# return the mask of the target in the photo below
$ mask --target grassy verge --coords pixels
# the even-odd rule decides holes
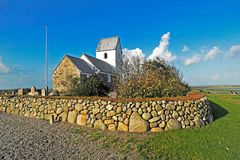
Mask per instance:
[[[117,151],[123,155],[126,155],[126,160],[128,156],[132,156],[138,159],[139,159],[138,148],[139,145],[143,143],[144,139],[146,139],[149,137],[149,133],[139,133],[141,134],[136,133],[120,132],[103,131],[85,127],[79,127],[72,130],[72,131],[75,135],[75,139],[73,140],[77,143],[81,142],[82,138],[86,139],[90,142],[94,142],[99,148],[101,150],[109,149],[115,152]]]
[[[240,144],[239,146],[240,138],[240,96],[230,95],[209,95],[208,98],[212,103],[214,105],[213,110],[215,118],[215,121],[209,125],[205,127],[197,129],[185,129],[174,131],[170,131],[154,134],[150,133],[146,134],[117,133],[97,131],[87,135],[90,140],[99,142],[100,147],[103,149],[110,148],[116,150],[125,154],[131,151],[133,151],[137,153],[141,159],[171,159],[175,160],[188,159],[194,159],[198,160],[205,159],[214,160],[225,159],[229,160],[239,159],[240,155]],[[83,135],[85,131],[80,131]]]

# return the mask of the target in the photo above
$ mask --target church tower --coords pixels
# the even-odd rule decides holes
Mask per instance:
[[[120,64],[122,60],[122,49],[120,39],[119,37],[112,37],[110,38],[105,38],[100,40],[97,47],[96,52],[96,58],[97,58],[108,63],[117,69],[120,67]]]

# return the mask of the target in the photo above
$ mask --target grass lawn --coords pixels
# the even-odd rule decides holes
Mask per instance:
[[[129,133],[119,133],[97,131],[89,133],[87,138],[95,141],[99,141],[99,144],[103,149],[110,148],[118,151],[130,157],[129,152],[136,152],[140,159],[174,159],[179,160],[194,159],[198,160],[204,159],[215,160],[231,160],[240,159],[240,96],[234,95],[208,95],[208,99],[214,104],[213,112],[214,112],[215,121],[208,126],[197,129],[183,129],[174,131],[170,131],[158,133],[147,133],[143,134]],[[84,134],[82,130],[78,133],[79,128],[75,130],[76,134]]]

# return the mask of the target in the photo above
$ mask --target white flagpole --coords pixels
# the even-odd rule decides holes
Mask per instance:
[[[45,27],[46,31],[46,42],[45,55],[45,59],[46,57],[45,62],[45,83],[46,95],[48,95],[48,28],[47,23]]]

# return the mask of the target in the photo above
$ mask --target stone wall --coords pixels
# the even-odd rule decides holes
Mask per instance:
[[[78,125],[92,127],[106,130],[115,131],[144,132],[148,131],[157,132],[165,130],[168,130],[184,128],[191,128],[204,126],[210,123],[213,119],[211,109],[206,98],[200,95],[161,99],[115,99],[95,97],[32,97],[16,96],[8,97],[6,96],[0,97],[0,111],[2,111],[14,114],[21,115],[28,117],[32,117],[49,120],[49,116],[54,117],[55,121],[60,121],[72,123],[77,123]]]

